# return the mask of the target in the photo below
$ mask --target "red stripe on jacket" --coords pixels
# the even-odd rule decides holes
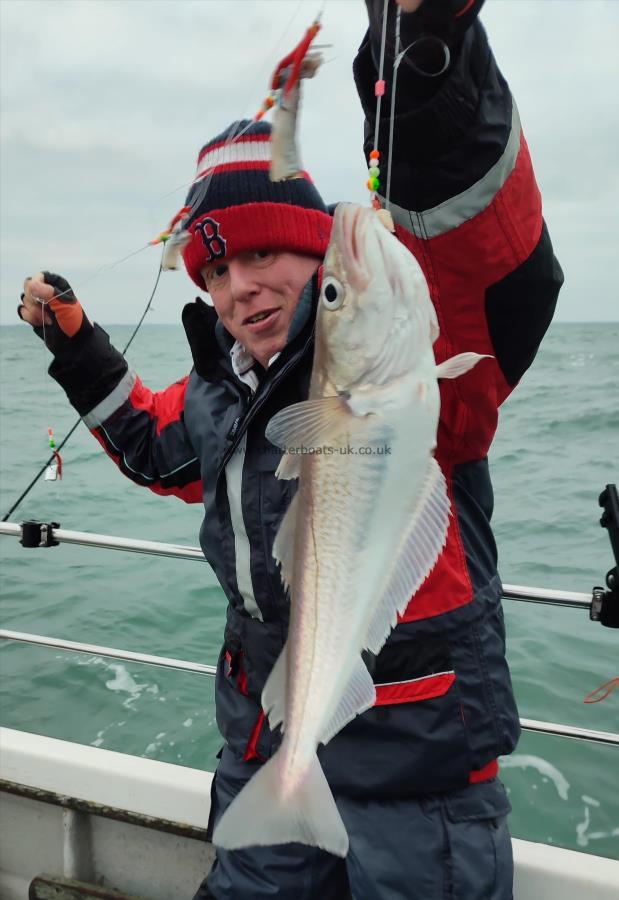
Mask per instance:
[[[440,336],[434,346],[437,363],[466,350],[494,355],[485,312],[486,289],[519,267],[533,252],[541,236],[542,222],[541,198],[535,179],[525,138],[522,134],[515,167],[488,207],[467,222],[445,233],[424,241],[398,226],[397,235],[417,258],[427,279],[440,325]],[[448,529],[446,545],[436,565],[398,621],[405,622],[429,618],[455,609],[471,601],[473,593],[458,525],[451,486],[453,466],[485,458],[495,433],[498,420],[498,408],[511,391],[495,358],[482,360],[470,371],[455,379],[440,380],[441,411],[438,431],[436,457],[446,477],[453,512]]]
[[[375,685],[376,695],[375,706],[391,705],[428,699],[444,695],[455,681],[455,672],[446,672],[438,674],[406,681]]]
[[[189,376],[185,376],[184,378],[160,392],[153,392],[143,384],[138,376],[129,397],[129,402],[134,409],[146,411],[157,422],[156,433],[158,437],[162,430],[168,425],[180,419],[184,408],[184,402]]]

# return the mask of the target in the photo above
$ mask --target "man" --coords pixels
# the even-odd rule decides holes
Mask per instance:
[[[505,820],[510,807],[497,774],[497,756],[513,751],[520,730],[507,666],[495,546],[489,524],[493,499],[486,461],[500,405],[529,366],[551,318],[562,279],[541,214],[541,205],[517,111],[476,16],[482,2],[402,2],[403,8],[419,10],[402,16],[402,45],[413,43],[399,71],[390,200],[398,237],[415,253],[426,275],[442,332],[434,348],[438,362],[463,350],[491,354],[495,360],[457,380],[441,382],[441,415],[436,456],[445,474],[454,511],[444,552],[378,657],[366,661],[377,687],[377,705],[352,722],[318,753],[351,840],[346,861],[298,844],[218,852],[217,862],[194,898],[304,898],[509,900],[512,893],[511,843]],[[216,683],[217,721],[225,742],[213,786],[211,828],[255,770],[278,748],[279,732],[271,733],[260,706],[261,689],[286,638],[288,606],[270,550],[295,486],[273,477],[279,458],[265,437],[266,424],[279,409],[306,398],[311,370],[313,323],[331,218],[307,176],[273,185],[268,179],[269,129],[263,124],[251,126],[241,140],[229,145],[230,129],[202,148],[197,173],[215,166],[207,192],[198,180],[187,200],[197,200],[184,257],[189,276],[210,293],[214,309],[199,300],[185,308],[183,318],[194,360],[193,374],[156,395],[144,387],[99,327],[88,322],[64,279],[46,274],[26,282],[19,314],[42,334],[41,317],[47,318],[45,337],[55,356],[50,370],[111,457],[134,482],[206,506],[200,542],[230,602]],[[372,145],[383,0],[367,0],[371,26],[355,62],[355,76],[366,118],[366,156]],[[378,144],[386,162],[389,123],[388,102]],[[387,43],[387,72],[394,49]]]

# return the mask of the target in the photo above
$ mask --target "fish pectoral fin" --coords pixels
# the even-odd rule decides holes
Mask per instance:
[[[299,494],[296,494],[291,502],[282,519],[274,541],[272,553],[273,557],[280,566],[280,575],[284,589],[288,590],[292,584],[294,571],[294,541],[299,503],[298,498]]]
[[[262,691],[261,700],[262,707],[269,720],[269,726],[273,731],[278,725],[282,725],[282,732],[285,726],[285,711],[287,691],[287,682],[288,678],[287,671],[288,644],[286,642],[269,675]]]
[[[282,456],[275,472],[276,478],[280,480],[291,480],[299,477],[301,473],[301,467],[302,455],[294,454],[286,451]]]
[[[398,614],[402,614],[413,596],[425,580],[434,566],[445,544],[449,524],[450,504],[444,476],[436,460],[431,457],[424,479],[420,494],[411,513],[410,523],[399,544],[389,571],[385,588],[368,627],[364,647],[377,655],[396,623]]]
[[[326,745],[341,729],[358,715],[374,705],[376,698],[375,686],[369,673],[360,655],[335,712],[326,724],[320,735],[320,742]]]
[[[457,355],[446,360],[435,367],[435,374],[436,378],[446,378],[453,379],[465,373],[471,369],[481,360],[485,358],[495,358],[488,354],[480,354],[473,352],[466,352]]]
[[[213,844],[228,849],[298,842],[311,846],[315,846],[340,857],[346,857],[349,845],[348,836],[331,791],[316,755],[312,757],[307,768],[300,776],[292,789],[287,790],[284,768],[284,757],[281,749],[257,771],[231,803],[214,829]]]
[[[337,396],[304,401],[292,405],[282,410],[271,419],[266,428],[266,437],[270,442],[286,451],[286,455],[302,458],[303,453],[322,446],[346,432],[349,421],[354,420],[344,397]]]

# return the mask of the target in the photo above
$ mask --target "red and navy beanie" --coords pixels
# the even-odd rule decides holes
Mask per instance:
[[[189,276],[201,289],[207,290],[200,271],[205,265],[220,259],[229,258],[243,252],[261,249],[298,252],[322,258],[326,252],[331,230],[332,220],[319,194],[307,173],[281,182],[271,182],[269,173],[271,154],[271,126],[266,122],[251,123],[247,120],[234,123],[203,147],[198,157],[197,174],[185,202],[192,210],[183,226],[192,236],[182,252]]]

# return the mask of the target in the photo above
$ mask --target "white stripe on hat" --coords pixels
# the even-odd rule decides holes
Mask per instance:
[[[271,140],[263,140],[259,141],[249,140],[229,143],[207,152],[200,161],[195,181],[199,180],[209,173],[214,167],[235,163],[269,162],[271,158]]]

